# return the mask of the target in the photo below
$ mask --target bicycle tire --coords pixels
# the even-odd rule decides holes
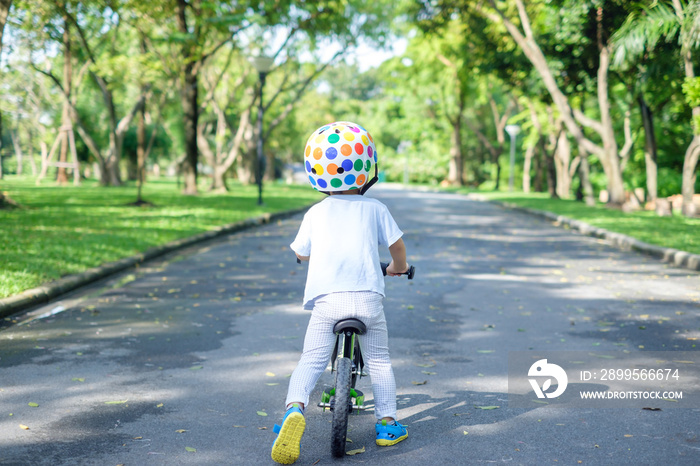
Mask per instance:
[[[334,457],[339,458],[345,456],[347,430],[351,399],[350,396],[351,371],[351,362],[349,358],[338,358],[337,365],[332,425],[331,452]]]

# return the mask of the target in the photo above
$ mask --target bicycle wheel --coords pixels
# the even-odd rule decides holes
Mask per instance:
[[[351,362],[349,358],[339,358],[337,364],[335,391],[332,425],[331,451],[333,456],[339,458],[345,456],[346,440],[348,420],[351,400],[350,395],[351,367]]]

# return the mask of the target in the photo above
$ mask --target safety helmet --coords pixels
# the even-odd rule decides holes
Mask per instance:
[[[362,195],[377,179],[377,155],[375,145],[372,137],[366,129],[354,123],[342,121],[325,125],[313,132],[307,141],[304,152],[305,167],[310,183],[314,189],[325,193],[359,189]]]

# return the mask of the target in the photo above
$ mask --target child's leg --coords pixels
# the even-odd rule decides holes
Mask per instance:
[[[303,352],[301,358],[290,379],[286,402],[287,406],[292,403],[301,403],[303,407],[308,406],[309,397],[319,378],[328,365],[335,337],[332,331],[335,321],[319,310],[315,309],[310,319],[305,337]]]
[[[360,336],[360,342],[364,358],[370,373],[375,407],[375,417],[379,420],[384,418],[392,420],[396,418],[396,385],[389,355],[387,326],[382,303],[381,296],[373,293],[368,293],[367,299],[362,299],[362,305],[358,306],[358,318],[364,321],[369,331],[364,335]]]

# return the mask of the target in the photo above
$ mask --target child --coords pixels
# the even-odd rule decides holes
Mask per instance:
[[[305,429],[304,408],[308,406],[310,393],[329,362],[335,338],[332,329],[337,321],[346,318],[357,318],[367,326],[367,334],[359,336],[364,358],[370,374],[375,405],[376,427],[376,444],[382,446],[393,445],[407,438],[407,428],[396,421],[396,387],[388,351],[387,327],[383,309],[384,283],[377,245],[388,246],[392,261],[387,268],[387,274],[395,276],[408,270],[403,234],[385,206],[377,200],[361,196],[377,179],[377,156],[372,137],[364,128],[349,122],[336,122],[320,128],[311,135],[305,147],[305,164],[310,182],[314,188],[330,196],[312,207],[305,215],[296,238],[290,246],[300,260],[310,261],[304,297],[304,307],[312,311],[305,338],[302,356],[290,379],[285,414],[281,426],[274,426],[278,435],[272,447],[272,459],[279,463],[290,464],[299,459],[300,441]],[[374,165],[374,178],[368,178]]]

